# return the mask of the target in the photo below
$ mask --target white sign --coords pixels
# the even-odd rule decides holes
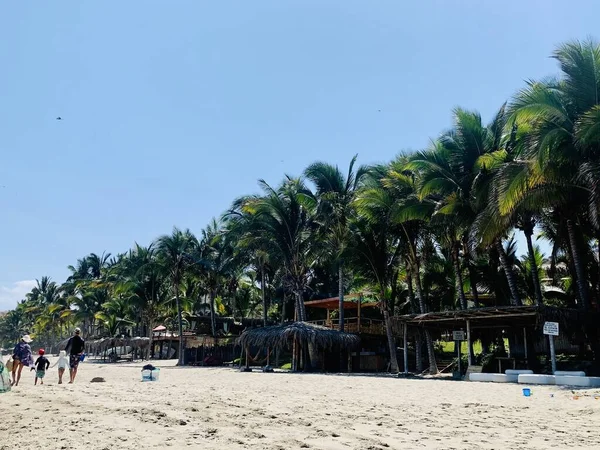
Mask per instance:
[[[547,335],[558,336],[559,334],[559,323],[555,322],[545,322],[543,328],[543,334]]]
[[[465,335],[464,331],[453,331],[453,340],[456,341],[464,341],[465,339]]]

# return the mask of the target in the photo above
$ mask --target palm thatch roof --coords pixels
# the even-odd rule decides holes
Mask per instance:
[[[148,348],[150,341],[148,337],[123,337],[125,338],[118,337],[113,338],[104,338],[92,340],[86,340],[85,343],[87,349],[91,349],[93,351],[104,351],[110,348],[125,346],[131,346],[132,348],[143,349]],[[59,349],[65,349],[66,346],[70,338],[66,338],[58,344]]]
[[[296,339],[300,341],[303,345],[309,343],[318,348],[325,349],[337,348],[346,349],[352,349],[358,346],[360,342],[359,336],[353,334],[341,332],[317,325],[304,322],[293,322],[284,325],[270,326],[245,330],[237,340],[238,345],[245,347],[280,348],[280,349],[290,345]]]

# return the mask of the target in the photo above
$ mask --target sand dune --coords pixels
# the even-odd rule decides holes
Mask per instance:
[[[140,383],[140,364],[82,364],[76,385],[58,385],[56,368],[49,372],[44,386],[33,387],[33,373],[23,373],[22,385],[5,394],[0,394],[0,431],[3,437],[0,449],[72,449],[76,448],[115,449],[201,448],[206,449],[404,449],[430,448],[435,449],[585,449],[600,448],[600,436],[597,431],[600,414],[600,400],[594,400],[594,391],[578,391],[582,397],[574,401],[572,391],[553,387],[532,387],[533,396],[527,399],[521,395],[521,386],[516,385],[348,376],[245,373],[223,368],[176,368],[169,362],[161,365],[160,382]],[[32,438],[24,440],[20,432],[17,447],[11,445],[10,431],[28,429]],[[105,377],[106,383],[89,383],[96,376]]]

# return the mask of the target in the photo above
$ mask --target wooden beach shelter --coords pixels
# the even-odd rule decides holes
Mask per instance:
[[[515,368],[515,363],[519,360],[523,363],[528,365],[533,353],[545,353],[547,340],[542,333],[543,324],[547,321],[560,323],[561,335],[555,342],[558,347],[568,352],[577,348],[571,341],[576,333],[592,325],[597,326],[600,314],[572,309],[547,306],[509,306],[474,308],[463,310],[444,311],[405,315],[393,317],[393,321],[399,322],[406,327],[428,329],[431,333],[438,334],[455,330],[465,331],[468,351],[467,357],[469,366],[473,365],[475,356],[471,353],[472,331],[477,330],[510,334],[518,345],[514,345],[519,354],[503,358],[498,358],[498,372],[503,373],[502,360],[504,360],[505,368]]]
[[[307,370],[312,366],[310,362],[309,350],[324,352],[328,350],[351,350],[359,346],[360,339],[357,335],[338,331],[325,327],[305,322],[293,322],[288,324],[249,329],[242,333],[237,342],[246,353],[246,368],[249,368],[250,359],[249,352],[251,348],[267,349],[267,355],[274,349],[292,348],[292,371]],[[268,356],[266,365],[269,365]]]

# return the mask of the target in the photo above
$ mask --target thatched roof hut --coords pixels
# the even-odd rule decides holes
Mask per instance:
[[[315,348],[326,349],[338,348],[348,350],[355,348],[360,344],[360,338],[356,335],[337,331],[325,327],[304,322],[294,322],[288,324],[249,329],[244,331],[236,342],[244,348],[253,347],[280,349],[291,346],[294,341],[298,342],[302,345],[307,344],[312,344]]]

